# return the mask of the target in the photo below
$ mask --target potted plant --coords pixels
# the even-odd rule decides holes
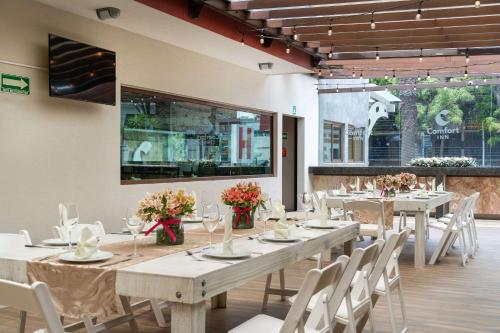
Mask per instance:
[[[240,182],[234,186],[224,190],[221,196],[222,201],[227,205],[232,207],[233,211],[232,222],[233,229],[248,229],[253,228],[255,211],[259,204],[261,204],[263,200],[261,189],[257,182]]]
[[[201,177],[211,176],[215,176],[216,172],[216,165],[215,161],[211,160],[200,160],[198,164],[198,175]]]
[[[183,190],[173,191],[168,189],[164,191],[151,193],[147,193],[146,197],[139,202],[137,214],[142,219],[147,222],[157,222],[146,232],[146,236],[156,229],[156,245],[179,245],[184,243],[184,230],[181,220],[182,216],[193,213],[195,204],[195,200],[194,196],[186,194]]]

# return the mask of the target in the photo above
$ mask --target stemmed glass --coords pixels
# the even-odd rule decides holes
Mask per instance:
[[[424,177],[420,177],[418,180],[418,184],[420,189],[423,190],[425,190],[426,186],[426,178]]]
[[[79,222],[78,206],[74,203],[66,203],[64,204],[60,204],[59,207],[61,225],[67,230],[68,234],[68,248],[70,251],[73,249],[72,242],[72,232]]]
[[[202,222],[204,226],[210,234],[210,243],[209,247],[212,248],[212,241],[213,233],[217,227],[220,221],[220,212],[218,204],[214,203],[204,203],[202,209]]]
[[[356,188],[356,178],[352,177],[354,178],[350,178],[349,181],[349,187],[351,188],[351,192],[353,192]]]
[[[308,220],[308,213],[313,210],[314,205],[313,202],[312,194],[305,192],[303,193],[298,195],[299,201],[302,207],[305,212],[305,219]]]
[[[264,234],[267,230],[267,221],[271,218],[272,214],[272,208],[271,201],[267,200],[263,202],[258,206],[258,211],[260,220],[264,222]]]
[[[365,177],[364,180],[364,185],[366,190],[370,191],[374,191],[372,184],[372,180],[371,177]]]
[[[434,177],[433,179],[433,177],[428,177],[427,179],[427,183],[429,186],[429,191],[432,192],[433,190],[432,186],[433,182]]]
[[[144,220],[137,216],[135,208],[128,208],[127,211],[126,225],[128,229],[133,236],[134,242],[134,253],[128,256],[135,257],[136,257],[143,256],[137,252],[137,237],[141,231],[143,231],[145,224]]]
[[[414,189],[416,185],[416,181],[414,182],[410,182],[409,185],[410,191],[414,191]]]

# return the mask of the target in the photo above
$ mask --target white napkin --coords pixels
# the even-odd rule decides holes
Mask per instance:
[[[428,194],[427,190],[423,189],[419,192],[418,196],[422,198],[429,198],[429,194]]]
[[[374,188],[373,184],[369,183],[366,183],[365,185],[368,192],[373,192]]]
[[[75,256],[78,258],[85,259],[93,257],[97,253],[98,247],[98,238],[94,234],[90,228],[84,227],[81,232],[80,239],[77,244],[75,252]]]
[[[346,194],[347,192],[347,191],[343,183],[341,183],[340,190],[339,189],[339,194]]]
[[[360,190],[360,178],[358,177],[356,177],[355,188],[355,189],[358,193]]]
[[[444,191],[444,187],[443,183],[441,183],[437,186],[436,190],[437,188],[437,191],[443,192]]]
[[[329,218],[329,213],[325,198],[322,198],[320,202],[320,225],[325,227]]]
[[[431,186],[431,191],[434,192],[436,191],[436,180],[434,179],[432,179]]]
[[[274,235],[276,239],[286,239],[290,237],[290,231],[289,226],[286,220],[286,217],[285,206],[283,205],[279,202],[278,202],[273,205],[273,211],[274,211],[273,215],[279,217],[279,219],[276,224],[275,227],[274,231]]]
[[[232,224],[232,212],[230,207],[228,207],[226,213],[224,217],[224,232],[223,249],[223,253],[226,255],[233,255],[233,240],[232,231],[233,233]]]

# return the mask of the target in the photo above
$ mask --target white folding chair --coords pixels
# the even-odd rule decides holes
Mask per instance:
[[[464,228],[465,218],[465,211],[472,199],[470,197],[462,200],[460,202],[457,209],[447,224],[439,221],[430,223],[429,227],[434,229],[441,230],[443,233],[441,238],[429,262],[432,265],[436,263],[441,257],[445,256],[448,251],[458,237],[460,248],[460,254],[461,252],[460,261],[463,267],[465,266],[468,260],[468,253],[467,244],[465,240]]]
[[[65,333],[58,315],[56,311],[47,286],[41,282],[36,282],[31,285],[22,284],[4,280],[0,280],[0,303],[6,304],[8,306],[17,309],[22,313],[24,318],[26,318],[26,313],[31,313],[40,317],[47,328],[36,332]],[[24,325],[21,330],[24,331]]]
[[[387,299],[391,325],[393,333],[397,332],[392,299],[391,292],[397,289],[400,302],[400,306],[403,320],[403,328],[402,333],[406,332],[408,330],[405,304],[403,295],[401,279],[398,262],[405,243],[411,233],[411,229],[405,229],[398,234],[397,241],[391,256],[386,265],[381,278],[378,280],[373,293],[379,296],[385,296]],[[390,250],[390,240],[386,244],[387,250]],[[382,254],[379,259],[383,261],[384,254]],[[375,268],[372,274],[377,274],[377,270]]]
[[[322,332],[332,332],[337,323],[348,327],[349,333],[356,333],[356,322],[365,315],[369,316],[371,331],[374,332],[374,328],[371,297],[372,293],[368,284],[368,278],[375,265],[375,263],[384,244],[385,240],[378,240],[374,243],[366,248],[356,248],[352,254],[342,276],[337,283],[332,284],[313,295],[308,305],[307,309],[310,313],[305,325],[308,328],[318,330]],[[297,300],[297,296],[289,298],[290,303],[294,304]]]
[[[367,236],[385,239],[386,235],[384,203],[381,201],[355,200],[351,201],[347,200],[343,202],[344,218],[347,220],[355,221],[360,223],[360,236]],[[374,221],[377,223],[369,223]]]
[[[323,269],[313,269],[308,272],[300,288],[295,301],[292,305],[285,319],[283,320],[263,314],[258,315],[245,322],[229,331],[231,333],[253,333],[257,332],[278,333],[318,333],[322,331],[305,327],[303,317],[312,296],[316,293],[326,288],[336,282],[342,274],[345,267],[349,259],[343,255],[339,260]]]

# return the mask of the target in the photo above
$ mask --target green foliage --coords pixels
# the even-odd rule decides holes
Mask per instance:
[[[125,128],[144,129],[154,129],[158,128],[159,125],[158,120],[156,116],[154,116],[142,113],[140,114],[136,114],[132,116],[128,116],[126,119],[125,124]]]

